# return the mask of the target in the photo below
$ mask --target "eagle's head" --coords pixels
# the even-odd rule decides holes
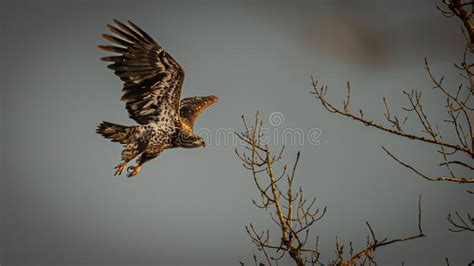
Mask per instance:
[[[192,148],[205,147],[205,142],[202,137],[195,135],[188,135],[180,134],[178,141],[180,147],[187,148]]]

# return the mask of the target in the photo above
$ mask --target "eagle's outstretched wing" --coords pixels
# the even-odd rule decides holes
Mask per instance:
[[[209,106],[218,101],[218,97],[212,95],[210,96],[196,96],[187,98],[183,98],[181,101],[180,116],[181,122],[192,131],[195,122],[201,113]]]
[[[117,56],[111,56],[103,57],[101,60],[114,62],[108,66],[124,82],[122,100],[126,101],[126,108],[129,112],[129,116],[140,124],[146,124],[152,121],[162,120],[177,120],[179,114],[180,98],[181,90],[184,78],[184,71],[180,65],[156,42],[145,32],[129,20],[130,26],[124,24],[117,20],[113,20],[118,26],[107,25],[110,31],[117,36],[103,34],[103,37],[118,46],[106,45],[99,45],[101,49],[120,54]]]

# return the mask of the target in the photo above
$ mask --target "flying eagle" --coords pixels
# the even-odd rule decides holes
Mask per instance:
[[[120,175],[124,170],[128,162],[140,155],[135,166],[128,166],[126,176],[131,177],[137,175],[144,163],[156,157],[166,149],[178,147],[189,148],[205,147],[205,143],[203,139],[193,133],[193,126],[195,121],[206,108],[218,100],[217,96],[198,96],[180,99],[185,74],[183,69],[178,62],[144,31],[132,22],[128,20],[129,26],[114,19],[115,25],[106,25],[113,35],[103,34],[104,38],[110,41],[116,45],[98,45],[100,49],[118,54],[101,58],[104,61],[113,62],[107,66],[124,82],[122,90],[123,94],[121,99],[125,102],[130,118],[136,121],[139,125],[133,126],[125,126],[103,121],[98,125],[97,133],[113,141],[125,145],[121,155],[122,162],[115,167],[115,175]]]

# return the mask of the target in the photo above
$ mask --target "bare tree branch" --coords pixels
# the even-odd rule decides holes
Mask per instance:
[[[377,239],[371,226],[367,221],[366,224],[370,232],[370,236],[368,238],[367,244],[365,248],[355,254],[351,251],[350,253],[352,255],[349,259],[345,260],[343,258],[343,254],[342,245],[339,249],[338,256],[337,260],[334,265],[356,265],[363,258],[371,262],[372,263],[376,264],[375,259],[373,254],[377,248],[389,245],[400,242],[409,241],[427,236],[422,232],[421,219],[421,196],[420,194],[418,205],[418,234],[406,237],[393,239],[389,240],[385,238],[381,241]],[[351,249],[352,251],[352,243],[351,245]],[[336,245],[339,246],[339,244]],[[366,265],[365,264],[360,265]]]
[[[458,232],[469,231],[474,232],[474,217],[473,217],[468,213],[466,218],[461,217],[461,215],[457,212],[455,212],[455,217],[453,218],[451,214],[451,212],[448,216],[447,219],[449,223],[454,227],[448,230],[454,232]]]
[[[452,0],[443,0],[444,5],[449,9],[445,10],[438,6],[437,8],[441,11],[444,16],[449,17],[457,16],[462,22],[466,32],[467,41],[471,44],[471,49],[474,49],[474,24],[472,20],[473,13],[473,9],[474,1]],[[467,10],[467,7],[471,7],[471,11]]]
[[[312,92],[326,110],[354,120],[366,126],[376,128],[385,132],[405,138],[429,144],[436,148],[441,157],[441,162],[436,165],[443,167],[449,172],[449,176],[443,177],[432,177],[398,158],[384,148],[385,152],[396,161],[426,179],[432,181],[444,181],[462,183],[474,183],[472,159],[474,158],[474,107],[471,102],[474,97],[474,75],[473,71],[474,63],[469,62],[469,57],[474,51],[474,31],[473,12],[474,6],[473,1],[453,0],[443,0],[446,9],[438,7],[444,16],[450,17],[454,16],[459,18],[464,26],[464,31],[468,33],[466,47],[460,64],[453,64],[461,73],[462,80],[457,88],[450,88],[445,85],[443,76],[437,76],[431,68],[425,57],[425,70],[433,85],[433,89],[445,97],[447,104],[443,107],[450,119],[442,120],[452,126],[452,134],[456,138],[452,140],[445,139],[436,121],[432,121],[423,104],[422,92],[417,90],[402,91],[407,98],[409,106],[402,109],[414,116],[422,133],[407,132],[404,127],[408,117],[402,119],[390,110],[387,98],[383,98],[385,124],[366,118],[362,109],[352,113],[350,106],[351,88],[349,81],[347,85],[347,95],[340,109],[326,98],[328,90],[327,86],[318,85],[318,81],[311,77],[313,88]],[[451,159],[457,152],[467,156],[462,158]],[[469,171],[471,176],[466,176],[465,170]]]
[[[460,73],[461,80],[458,86],[452,87],[446,85],[444,76],[435,73],[429,64],[426,58],[424,64],[426,72],[433,85],[432,89],[446,99],[446,105],[441,107],[450,118],[440,121],[434,121],[427,112],[423,102],[422,91],[417,90],[403,91],[403,94],[407,97],[408,105],[404,110],[413,116],[420,129],[421,133],[409,132],[405,130],[406,117],[402,119],[391,110],[387,97],[383,98],[385,122],[379,122],[366,118],[362,109],[353,112],[350,107],[351,91],[350,83],[347,81],[347,92],[341,108],[327,99],[328,87],[323,85],[318,85],[318,81],[311,77],[312,93],[327,111],[352,119],[366,126],[378,129],[393,135],[408,139],[426,143],[435,148],[440,157],[440,161],[435,166],[444,168],[449,173],[443,176],[432,176],[410,163],[395,155],[382,145],[382,147],[386,154],[399,164],[427,180],[432,181],[462,183],[460,184],[474,183],[474,106],[472,102],[474,95],[474,63],[470,60],[474,52],[474,0],[443,0],[444,7],[437,7],[445,17],[457,17],[462,24],[462,28],[466,41],[466,46],[460,63],[453,64]],[[447,219],[452,226],[451,231],[455,232],[474,231],[474,222],[472,216],[468,213],[463,217],[456,211],[453,215],[449,214]],[[437,122],[444,122],[448,124],[449,134],[443,134]],[[443,135],[455,137],[452,139],[445,139]]]
[[[431,177],[424,174],[412,166],[402,161],[387,149],[383,146],[382,145],[382,149],[392,158],[400,164],[405,167],[408,168],[417,174],[428,180],[433,181],[446,181],[462,183],[474,183],[474,179],[473,178],[469,178],[449,177]]]
[[[289,255],[297,265],[314,264],[318,263],[320,254],[317,245],[311,248],[307,247],[308,238],[311,226],[325,215],[326,207],[322,211],[313,208],[316,198],[309,202],[304,198],[302,186],[294,193],[294,178],[300,158],[299,151],[289,173],[286,165],[280,166],[280,173],[276,173],[278,165],[282,159],[284,147],[274,155],[271,151],[269,145],[262,142],[263,135],[262,130],[263,125],[257,113],[253,126],[249,127],[245,117],[242,117],[244,128],[244,132],[236,132],[237,136],[245,143],[244,151],[240,153],[237,148],[235,152],[243,164],[244,168],[250,171],[259,195],[261,204],[254,203],[257,207],[267,209],[274,208],[270,214],[274,222],[281,231],[280,241],[276,243],[270,243],[269,232],[258,232],[252,223],[246,227],[247,232],[254,243],[264,256],[269,265],[281,259],[285,253]],[[270,250],[274,251],[275,255],[269,255]],[[281,182],[286,179],[286,183]]]
[[[320,262],[319,240],[318,236],[314,245],[310,247],[308,240],[313,225],[324,217],[326,211],[326,207],[321,210],[313,207],[317,199],[307,200],[304,195],[302,186],[295,190],[294,180],[300,157],[299,151],[289,171],[287,165],[282,163],[283,157],[283,148],[276,154],[272,153],[269,145],[263,143],[262,139],[266,137],[262,130],[263,125],[257,112],[254,124],[250,127],[243,116],[244,131],[235,133],[244,143],[243,151],[234,150],[238,157],[242,162],[245,169],[250,171],[260,199],[260,203],[253,202],[257,207],[268,210],[271,218],[279,230],[280,235],[278,241],[271,241],[269,230],[258,231],[252,223],[245,227],[248,235],[259,251],[261,251],[267,264],[272,265],[287,255],[299,266],[308,264],[315,265],[354,265],[358,263],[375,263],[374,252],[377,248],[395,243],[417,239],[425,236],[422,231],[421,224],[421,196],[418,207],[419,211],[418,234],[412,236],[390,240],[386,238],[382,240],[377,239],[371,226],[367,223],[370,233],[366,248],[354,254],[352,244],[350,244],[349,258],[345,258],[343,246],[336,240],[336,260],[325,264]]]

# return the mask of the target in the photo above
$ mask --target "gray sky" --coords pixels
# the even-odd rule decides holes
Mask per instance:
[[[367,232],[365,221],[370,221],[378,236],[395,237],[417,233],[417,195],[422,194],[423,226],[427,238],[379,249],[376,255],[382,265],[436,265],[443,265],[447,255],[455,266],[473,260],[474,240],[469,234],[448,232],[447,213],[455,211],[473,211],[472,198],[464,191],[472,186],[427,182],[398,165],[383,153],[381,144],[435,176],[445,171],[435,167],[438,159],[430,146],[392,137],[329,113],[310,95],[310,74],[329,86],[330,99],[342,102],[347,79],[352,82],[354,109],[364,106],[367,114],[376,119],[382,119],[382,96],[388,96],[394,109],[405,105],[402,89],[425,89],[426,108],[433,110],[433,119],[441,121],[447,115],[436,111],[443,98],[433,92],[422,65],[426,55],[437,73],[443,73],[450,84],[457,84],[458,76],[451,66],[462,54],[462,37],[456,19],[444,19],[436,10],[434,1],[302,1],[289,3],[264,1],[119,1],[89,1],[14,1],[1,3],[2,63],[2,141],[1,207],[2,215],[0,264],[5,265],[144,265],[203,264],[238,265],[239,260],[249,262],[256,250],[243,228],[251,221],[261,230],[272,226],[267,213],[254,207],[250,201],[258,197],[251,179],[234,154],[234,145],[218,144],[210,138],[206,149],[171,150],[147,164],[136,178],[114,177],[113,167],[119,162],[121,147],[95,134],[96,123],[104,120],[128,125],[132,124],[120,99],[121,82],[98,59],[105,54],[95,47],[104,42],[100,36],[113,18],[133,20],[152,36],[183,65],[187,74],[182,96],[217,94],[221,100],[204,113],[196,126],[215,133],[219,129],[241,129],[241,114],[252,115],[259,109],[266,124],[270,113],[282,113],[285,121],[278,129],[299,128],[305,132],[318,127],[320,145],[295,145],[288,149],[287,158],[292,161],[297,150],[301,150],[302,158],[297,178],[308,196],[317,196],[320,205],[329,207],[326,216],[312,231],[319,236],[323,261],[334,258],[335,236],[346,242],[353,241],[356,249],[365,244]]]

